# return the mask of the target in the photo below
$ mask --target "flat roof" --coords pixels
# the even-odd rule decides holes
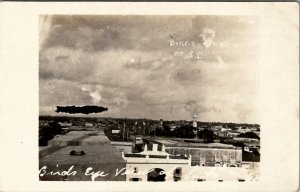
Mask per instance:
[[[246,169],[241,167],[207,167],[195,166],[191,166],[193,167],[189,167],[185,168],[189,171],[186,172],[191,172],[192,170],[192,177],[199,179],[216,180],[223,180],[228,181],[232,180],[232,181],[240,179],[244,179],[248,180],[251,178],[250,177]]]
[[[113,141],[109,142],[113,145],[122,146],[132,146],[132,142],[130,141],[131,142],[127,141]]]
[[[153,142],[165,145],[165,147],[183,147],[200,148],[208,148],[225,149],[236,149],[238,148],[233,145],[229,144],[217,143],[207,143],[191,142],[174,139],[167,139],[157,138],[151,139],[151,138],[148,140],[153,141],[155,141]]]
[[[104,143],[110,143],[110,141],[105,134],[101,131],[71,131],[63,135],[58,135],[48,142],[48,145],[53,146],[65,146],[84,145],[90,145]]]
[[[112,145],[108,143],[104,143],[104,144],[97,146],[99,145],[94,145],[90,146],[86,145],[82,146],[68,146],[62,147],[55,151],[43,156],[40,160],[40,165],[50,165],[57,164],[62,165],[67,164],[67,165],[90,164],[100,164],[107,163],[111,164],[116,163],[125,163],[125,161],[121,156],[121,155]],[[85,155],[77,156],[73,156],[69,154],[73,150],[77,152],[84,151]]]

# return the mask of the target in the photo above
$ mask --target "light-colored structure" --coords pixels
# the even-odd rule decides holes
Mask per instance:
[[[242,157],[242,147],[236,147],[232,145],[219,143],[199,143],[187,142],[179,140],[171,139],[155,138],[157,139],[150,139],[145,142],[149,144],[151,148],[151,144],[158,144],[159,148],[163,145],[165,146],[166,152],[172,155],[181,155],[192,156],[192,160],[191,165],[194,166],[208,166],[213,167],[211,166],[224,167],[241,167]]]
[[[191,166],[192,156],[178,156],[172,155],[166,152],[166,149],[163,145],[160,151],[157,144],[153,144],[152,150],[148,150],[147,144],[145,146],[144,151],[140,153],[122,154],[122,156],[126,162],[126,171],[123,172],[126,174],[126,181],[220,181],[218,182],[227,181],[241,181],[251,180],[246,169],[242,167],[211,167]]]
[[[50,146],[66,146],[70,145],[74,146],[83,145],[96,145],[106,143],[110,143],[110,141],[105,135],[103,132],[95,131],[71,131],[64,135],[58,135],[47,143]]]
[[[197,126],[197,118],[198,118],[195,114],[193,117],[193,127],[196,128]]]
[[[118,151],[121,153],[122,152],[127,153],[131,153],[132,151],[132,142],[130,141],[131,142],[125,141],[111,141],[111,145],[115,147],[117,150]]]
[[[147,145],[145,145],[144,150],[140,153],[132,153],[126,154],[122,153],[122,156],[126,162],[126,180],[129,181],[169,181],[180,180],[182,175],[182,170],[185,169],[191,165],[191,157],[175,156],[168,154],[163,147],[161,151],[158,150],[158,145],[154,143],[152,150],[148,150]]]

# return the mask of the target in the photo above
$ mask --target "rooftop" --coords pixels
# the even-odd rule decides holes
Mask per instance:
[[[160,138],[157,138],[153,139],[148,139],[154,143],[156,143],[161,144],[166,146],[164,147],[179,147],[204,148],[210,148],[227,149],[236,149],[236,147],[230,144],[216,143],[207,143],[193,142],[181,140],[173,139],[166,139]]]
[[[129,157],[142,158],[146,158],[147,155],[145,154],[133,153],[129,153],[131,154],[124,154],[125,157]],[[166,159],[167,157],[167,155],[149,155],[148,158],[157,158]],[[188,159],[187,157],[181,156],[169,155],[169,158],[172,159]]]
[[[205,167],[195,166],[193,167],[187,167],[188,171],[186,172],[192,172],[192,175],[190,175],[191,178],[198,179],[204,179],[209,181],[212,180],[222,180],[232,181],[240,179],[243,180],[248,180],[250,179],[246,169],[239,167]],[[187,179],[190,180],[192,179]]]
[[[110,140],[105,136],[103,132],[99,131],[71,131],[64,135],[58,135],[54,138],[48,142],[48,145],[53,146],[70,146],[87,145],[91,145],[105,143],[110,143]]]
[[[65,165],[66,164],[70,165],[87,164],[99,164],[110,163],[108,164],[117,163],[125,163],[125,162],[121,156],[121,155],[112,145],[108,143],[105,143],[99,146],[97,145],[90,146],[86,145],[82,146],[68,146],[62,147],[55,151],[43,156],[40,160],[40,164],[42,165],[44,164],[48,165],[53,164]],[[79,152],[83,151],[85,155],[70,155],[71,151]]]

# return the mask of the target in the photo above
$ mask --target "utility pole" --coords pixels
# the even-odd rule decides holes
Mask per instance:
[[[122,136],[123,134],[123,139],[125,139],[125,133],[126,129],[125,128],[125,121],[123,124],[123,132]]]

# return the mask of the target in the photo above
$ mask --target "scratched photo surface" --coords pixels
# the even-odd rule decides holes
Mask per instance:
[[[219,182],[234,181],[239,182],[258,181],[260,176],[260,121],[258,101],[259,93],[260,21],[258,17],[250,16],[167,15],[125,15],[40,15],[39,20],[39,177],[42,181],[133,181],[139,182],[190,181],[200,182],[211,181]]]

